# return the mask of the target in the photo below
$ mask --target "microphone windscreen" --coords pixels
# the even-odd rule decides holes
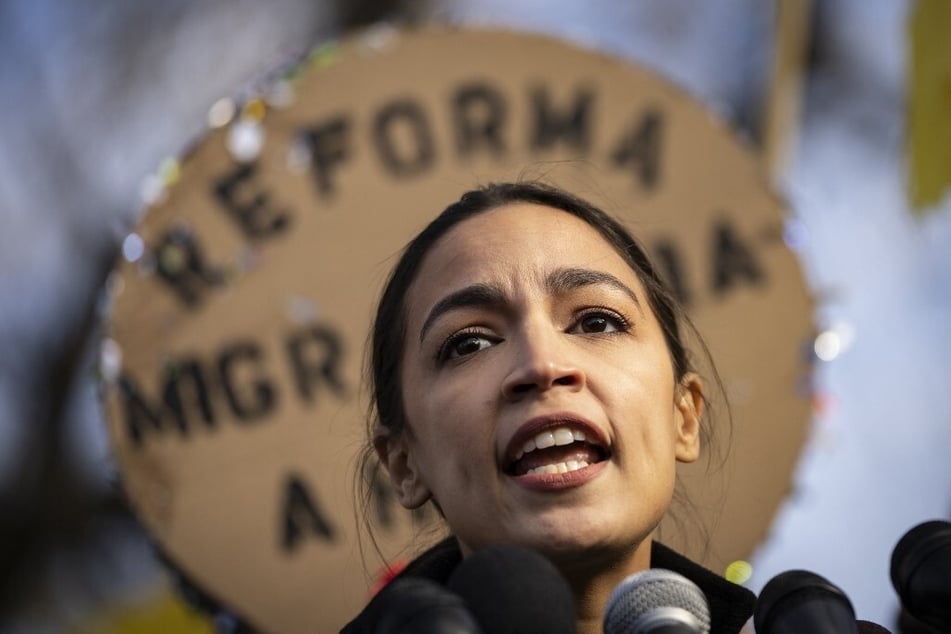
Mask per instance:
[[[374,608],[379,616],[373,631],[377,634],[481,634],[481,630],[462,599],[434,581],[422,578],[407,577],[392,582],[380,595],[381,600]]]
[[[754,612],[754,624],[757,634],[799,634],[806,631],[815,634],[858,634],[853,606],[843,591],[820,575],[802,570],[792,570],[781,573],[770,580],[759,595]]]
[[[932,520],[913,527],[900,539],[892,553],[890,572],[891,580],[905,610],[916,619],[941,631],[951,631],[951,522],[940,520]]]
[[[528,632],[544,632],[554,634],[573,634],[576,630],[576,619],[573,594],[565,579],[548,559],[529,549],[513,545],[496,545],[479,550],[464,559],[449,579],[447,587],[464,599],[475,619],[486,634],[512,634]]]
[[[635,573],[624,579],[614,590],[608,600],[603,620],[603,630],[607,634],[662,632],[707,633],[710,628],[710,615],[705,595],[694,583],[677,573],[666,569],[654,568]]]

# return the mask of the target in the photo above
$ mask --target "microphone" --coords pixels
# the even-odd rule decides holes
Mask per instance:
[[[823,577],[814,573],[802,570],[790,570],[773,577],[762,590],[754,610],[754,624],[757,634],[799,634],[806,632],[817,634],[858,634],[858,629],[853,606],[843,591]]]
[[[576,630],[576,619],[573,594],[567,582],[550,561],[538,553],[523,547],[507,544],[484,548],[466,557],[449,578],[447,588],[464,599],[471,613],[485,634],[520,634],[526,632],[544,632],[552,634],[574,634]]]
[[[379,617],[373,630],[375,634],[483,634],[481,630],[462,599],[433,581],[422,578],[409,577],[393,581],[381,595],[381,602],[376,607]]]
[[[696,585],[682,575],[666,569],[654,568],[635,573],[625,578],[614,590],[608,600],[603,620],[604,634],[707,634],[710,629],[710,617],[706,597]]]
[[[931,520],[913,527],[900,539],[892,553],[890,572],[892,583],[906,612],[919,621],[939,631],[951,631],[951,522],[940,520]]]

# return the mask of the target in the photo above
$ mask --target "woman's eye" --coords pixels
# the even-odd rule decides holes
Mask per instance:
[[[443,360],[454,359],[474,353],[489,347],[495,343],[487,335],[476,333],[461,333],[450,338],[441,348],[438,357]]]
[[[625,320],[618,315],[604,312],[595,312],[583,316],[579,319],[575,328],[576,331],[587,334],[592,333],[605,333],[622,332],[628,329]]]

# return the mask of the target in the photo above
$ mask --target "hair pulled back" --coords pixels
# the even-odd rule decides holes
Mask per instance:
[[[578,217],[596,230],[618,253],[637,275],[645,288],[650,306],[660,322],[673,363],[675,378],[679,379],[690,369],[687,351],[681,338],[679,322],[684,318],[682,310],[668,287],[659,276],[643,248],[619,222],[585,200],[551,186],[533,182],[492,184],[467,192],[456,202],[450,205],[407,245],[386,284],[379,303],[373,327],[369,361],[373,414],[370,421],[371,439],[378,425],[387,429],[390,434],[399,434],[406,423],[401,385],[401,360],[406,331],[406,314],[405,299],[424,259],[438,240],[457,224],[481,213],[513,203],[533,203],[557,209]]]

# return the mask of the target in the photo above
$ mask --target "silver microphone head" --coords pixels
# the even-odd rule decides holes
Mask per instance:
[[[683,576],[670,570],[656,568],[643,571],[628,576],[615,589],[608,600],[603,620],[604,632],[608,634],[646,634],[650,632],[671,631],[693,632],[708,634],[710,630],[710,615],[705,595],[695,584]]]

